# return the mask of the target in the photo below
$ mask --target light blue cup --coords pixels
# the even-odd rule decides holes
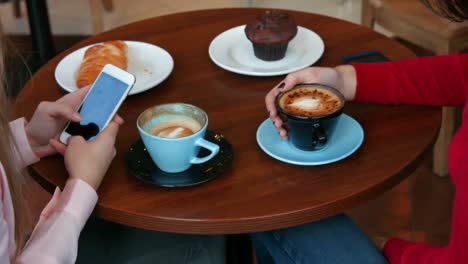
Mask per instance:
[[[204,139],[208,123],[208,116],[203,110],[193,105],[181,103],[171,103],[154,106],[141,113],[137,120],[137,125],[140,135],[145,146],[152,159],[161,170],[166,172],[173,173],[181,172],[187,170],[194,164],[204,163],[214,157],[219,151],[219,146]],[[169,121],[176,116],[190,118],[197,121],[200,125],[201,129],[189,136],[178,138],[164,138],[149,133],[150,129],[159,123]],[[197,156],[201,147],[208,149],[211,153],[208,156],[200,158]]]

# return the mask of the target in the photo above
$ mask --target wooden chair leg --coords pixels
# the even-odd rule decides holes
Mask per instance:
[[[448,162],[447,158],[448,152],[448,147],[451,140],[459,124],[460,119],[456,117],[461,113],[454,107],[442,107],[442,118],[441,127],[438,138],[434,146],[433,153],[433,173],[441,177],[444,177],[448,175]],[[444,55],[451,54],[457,50],[454,50],[451,42],[444,42],[437,47],[435,51],[437,55]]]
[[[362,7],[361,24],[366,27],[373,28],[374,24],[374,20],[373,9],[369,2],[369,0],[362,0]]]
[[[93,34],[97,34],[103,32],[104,28],[103,18],[102,16],[103,6],[101,0],[89,0],[90,9],[91,13],[93,32]]]
[[[103,4],[105,10],[109,12],[113,10],[114,6],[113,4],[113,0],[102,0],[102,4]]]
[[[17,18],[21,17],[21,5],[20,0],[13,0],[12,4],[13,6],[14,17],[15,16]]]
[[[433,172],[437,175],[444,178],[448,173],[448,166],[447,162],[448,146],[456,129],[457,124],[456,117],[456,107],[442,107],[442,120],[441,127],[438,138],[434,146],[433,155]]]

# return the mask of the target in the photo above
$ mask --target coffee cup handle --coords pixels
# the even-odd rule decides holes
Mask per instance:
[[[218,145],[208,141],[202,138],[200,138],[194,143],[197,145],[204,148],[212,152],[208,155],[208,156],[200,158],[199,157],[195,157],[191,159],[190,163],[194,164],[198,164],[203,163],[209,160],[214,157],[218,153],[220,149]]]
[[[314,147],[321,146],[327,143],[327,137],[325,132],[323,128],[320,124],[321,123],[315,123],[314,126]]]

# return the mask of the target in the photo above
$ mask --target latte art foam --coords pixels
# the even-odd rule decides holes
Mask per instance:
[[[194,133],[192,130],[184,127],[175,126],[173,127],[168,127],[158,131],[156,131],[153,133],[157,136],[167,138],[178,138],[188,136]]]
[[[321,116],[330,114],[340,109],[343,103],[339,97],[333,92],[325,88],[310,86],[312,87],[302,87],[291,90],[282,95],[279,101],[280,107],[285,111],[293,115],[309,117]]]
[[[319,106],[320,108],[320,100],[310,97],[311,98],[305,97],[307,98],[300,98],[291,104],[289,105],[292,107],[308,110],[313,110],[318,108]]]
[[[194,134],[200,130],[202,126],[195,120],[189,117],[185,116],[172,116],[164,121],[159,122],[149,129],[148,132],[153,135],[165,138],[177,138],[186,137]]]

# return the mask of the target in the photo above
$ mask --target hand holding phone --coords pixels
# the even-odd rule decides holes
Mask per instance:
[[[112,120],[94,140],[86,142],[83,137],[72,137],[69,141],[64,153],[64,160],[70,179],[78,179],[84,181],[96,190],[98,189],[110,165],[116,154],[115,143],[119,128],[119,123],[114,120]]]
[[[66,145],[69,137],[77,135],[81,135],[87,141],[94,139],[107,125],[113,117],[135,83],[135,77],[131,74],[121,69],[110,64],[106,64],[103,69],[89,90],[78,111],[83,118],[80,122],[69,122],[60,136],[60,141]]]

